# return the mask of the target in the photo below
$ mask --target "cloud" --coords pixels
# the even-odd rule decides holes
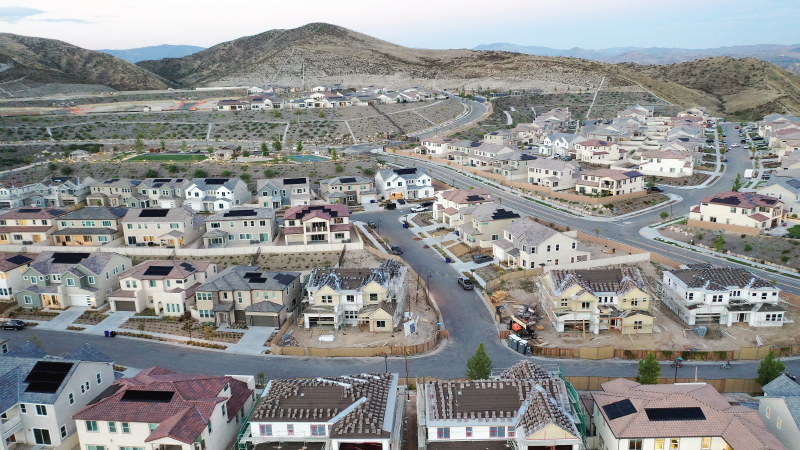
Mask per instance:
[[[16,6],[5,6],[0,8],[0,22],[11,23],[16,23],[26,17],[44,13],[46,11],[31,8]]]
[[[84,20],[82,19],[62,18],[60,19],[32,19],[32,20],[44,22],[69,22],[81,24],[94,24],[97,22]]]

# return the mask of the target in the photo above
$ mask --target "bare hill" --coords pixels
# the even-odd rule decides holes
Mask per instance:
[[[23,36],[0,32],[0,63],[7,64],[11,67],[0,73],[0,81],[8,81],[24,77],[29,80],[45,83],[69,83],[103,85],[119,90],[165,89],[168,85],[153,74],[119,58],[103,53],[85,49],[57,40]]]

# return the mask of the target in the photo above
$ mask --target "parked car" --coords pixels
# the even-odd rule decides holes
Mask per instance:
[[[401,198],[402,199],[398,199],[397,202],[398,203],[405,206],[406,202],[405,200]]]
[[[473,256],[473,260],[474,262],[479,264],[489,262],[494,260],[494,258],[490,255],[480,254],[482,255],[477,255]]]
[[[433,205],[433,201],[426,201],[421,203],[420,202],[420,206],[425,207],[429,207]]]
[[[741,139],[741,143],[744,144],[746,143],[746,139]]]
[[[0,324],[0,328],[8,330],[8,329],[12,329],[16,331],[18,331],[25,328],[26,326],[25,321],[13,319]]]
[[[472,290],[474,289],[474,285],[470,279],[466,277],[459,277],[458,280],[458,284],[465,290]]]
[[[739,126],[735,126],[735,129],[739,129],[740,127]]]
[[[712,139],[706,139],[706,141],[704,142],[708,143],[712,143],[715,141]]]
[[[417,206],[410,209],[412,210],[410,211],[415,212],[422,212],[427,211],[427,207]]]
[[[663,192],[663,189],[658,187],[659,186],[654,186],[649,188],[648,189],[652,192]]]
[[[403,252],[402,251],[401,247],[397,246],[392,246],[391,249],[392,253],[396,255],[402,255]]]
[[[763,174],[761,177],[762,180],[769,180],[771,177],[771,175],[769,174]]]
[[[756,136],[751,139],[754,141],[759,141],[763,140],[763,137],[760,136]]]

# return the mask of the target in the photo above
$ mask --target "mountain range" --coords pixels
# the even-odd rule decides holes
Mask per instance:
[[[135,63],[146,60],[153,60],[167,58],[177,58],[193,54],[205,49],[204,47],[193,46],[189,45],[173,45],[163,44],[165,45],[152,46],[129,49],[102,49],[97,51],[115,56],[131,63]]]
[[[746,58],[750,57],[773,63],[796,74],[800,75],[800,44],[790,45],[751,45],[698,49],[667,48],[657,47],[646,48],[640,47],[617,47],[593,50],[575,47],[571,49],[558,49],[536,46],[527,46],[505,43],[495,43],[476,46],[474,50],[486,50],[505,51],[542,56],[581,58],[612,63],[630,62],[645,65],[659,65],[686,62],[711,57],[728,56],[738,58]]]

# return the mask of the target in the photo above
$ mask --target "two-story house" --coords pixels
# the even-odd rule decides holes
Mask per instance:
[[[574,150],[568,153],[577,160],[600,165],[609,165],[620,160],[625,159],[627,151],[623,149],[616,143],[594,139],[578,142],[574,144]]]
[[[567,156],[571,151],[575,150],[575,144],[589,140],[587,138],[578,134],[562,133],[553,132],[547,135],[543,138],[540,150],[540,154],[551,156],[551,155],[563,157]]]
[[[148,200],[146,206],[140,202],[139,207],[177,208],[183,206],[185,190],[191,182],[189,179],[179,178],[146,178],[138,187],[138,194]],[[137,207],[137,205],[131,205],[131,207]]]
[[[554,377],[544,369],[527,361],[523,361],[503,372],[496,380],[432,381],[418,387],[418,402],[424,402],[418,410],[424,415],[424,422],[425,442],[420,442],[420,447],[433,450],[488,449],[497,450],[508,448],[539,450],[551,449],[568,450],[578,450],[582,448],[582,437],[575,420],[576,415],[570,407],[568,389],[564,380]]]
[[[200,238],[204,232],[205,216],[198,214],[188,206],[167,209],[160,208],[138,209],[130,208],[122,219],[123,225],[122,229],[126,246],[164,246],[178,248],[184,248]]]
[[[38,255],[34,254],[18,253],[0,253],[0,299],[5,300],[14,300],[14,293],[24,286],[23,279],[23,273],[27,270]]]
[[[462,242],[466,243],[470,247],[491,248],[493,241],[500,239],[503,235],[503,229],[517,221],[522,217],[519,214],[498,204],[492,202],[470,206],[459,211],[459,221],[462,223],[456,227],[457,234]]]
[[[296,178],[258,179],[256,185],[259,205],[276,210],[286,207],[290,207],[304,205],[310,205],[315,198],[309,179],[306,177],[300,177]]]
[[[598,334],[601,330],[616,330],[624,334],[652,334],[653,316],[650,312],[651,298],[638,268],[624,266],[619,268],[582,270],[552,270],[541,277],[540,292],[543,298],[541,303],[550,320],[559,332],[577,332]]]
[[[18,186],[16,183],[5,180],[0,183],[0,211],[22,208],[23,207],[30,204],[31,200],[29,199],[36,193],[35,188],[39,183],[35,183]]]
[[[620,378],[601,384],[602,391],[591,393],[594,403],[592,416],[597,436],[597,448],[601,450],[638,449],[722,450],[755,449],[788,450],[769,430],[759,417],[758,412],[747,407],[731,404],[708,383],[687,383],[643,385],[627,379]]]
[[[64,210],[51,208],[26,207],[0,214],[0,244],[33,245],[31,244],[48,245],[53,243],[52,235],[58,228],[56,223],[58,218],[68,212]]]
[[[351,237],[350,232],[351,228],[349,207],[338,203],[333,205],[307,206],[296,206],[289,209],[284,213],[284,227],[283,231],[287,245],[334,243],[350,242]]]
[[[782,201],[775,198],[750,192],[741,192],[727,191],[704,197],[699,205],[691,206],[688,225],[704,228],[722,228],[734,232],[759,233],[763,230],[778,226],[784,213]]]
[[[501,145],[508,146],[514,146],[516,143],[517,133],[511,130],[501,130],[497,131],[493,131],[488,133],[484,133],[483,142],[491,144]]]
[[[800,386],[795,377],[787,373],[783,373],[763,387],[764,396],[758,398],[759,403],[758,410],[760,418],[767,426],[772,434],[788,448],[795,448],[800,440]]]
[[[252,195],[244,181],[238,178],[196,178],[191,180],[184,192],[186,197],[184,203],[196,211],[201,211],[216,212],[226,210],[236,206],[244,204],[252,198]]]
[[[223,324],[243,323],[249,326],[257,326],[280,327],[300,304],[302,291],[300,272],[276,272],[262,271],[256,266],[230,266],[195,289],[196,307],[200,322],[213,322],[218,325]]]
[[[71,449],[79,446],[79,438],[72,416],[89,403],[114,382],[113,360],[87,344],[63,357],[50,356],[31,342],[26,343],[0,356],[0,384],[3,388],[3,393],[0,397],[0,449],[39,448]]]
[[[206,261],[182,260],[148,260],[129,269],[119,275],[120,289],[109,294],[108,298],[112,311],[134,311],[138,313],[148,308],[153,309],[156,313],[166,316],[180,316],[189,311],[196,312],[194,295],[195,289],[217,274],[217,265]]]
[[[694,165],[693,152],[683,152],[671,150],[648,150],[633,155],[630,159],[630,163],[643,175],[668,177],[670,178],[692,176]]]
[[[783,203],[783,208],[787,216],[794,216],[800,214],[800,177],[776,177],[759,187],[756,192],[760,195],[776,198]]]
[[[205,225],[206,232],[203,236],[205,248],[224,248],[231,244],[240,244],[244,245],[270,243],[275,241],[278,235],[278,226],[274,210],[270,208],[254,207],[248,205],[236,207],[226,211],[215,214],[206,218]]]
[[[530,184],[548,187],[552,190],[564,190],[574,188],[579,177],[578,173],[580,168],[577,163],[569,161],[564,161],[560,159],[537,159],[528,163],[527,168],[527,180]]]
[[[374,185],[374,180],[367,177],[359,176],[341,176],[319,181],[320,186],[318,191],[319,195],[324,202],[328,204],[345,204],[350,205],[375,203],[377,200],[377,192]]]
[[[59,208],[66,207],[79,206],[85,203],[87,196],[91,193],[89,187],[97,183],[93,178],[89,177],[82,179],[79,177],[54,177],[39,184],[35,187],[36,193],[31,199],[31,205],[42,207],[54,207]]]
[[[579,193],[587,195],[602,196],[614,196],[644,191],[644,175],[637,171],[623,171],[611,169],[597,169],[580,173],[575,185],[575,190]]]
[[[138,187],[143,181],[124,178],[115,178],[103,181],[97,181],[89,187],[90,193],[86,198],[87,206],[124,207],[145,207],[149,206],[146,196],[139,194]]]
[[[123,238],[123,232],[121,220],[128,212],[128,208],[104,207],[87,207],[78,210],[72,211],[58,218],[56,222],[58,230],[52,233],[55,245],[68,246],[98,246]]]
[[[509,266],[533,269],[545,266],[554,266],[584,261],[588,261],[591,257],[591,252],[580,249],[577,240],[577,231],[559,232],[549,227],[540,224],[529,218],[526,220],[519,220],[507,226],[503,230],[501,238],[492,242],[494,256],[501,261],[505,261]]]
[[[277,379],[269,381],[249,418],[249,423],[239,439],[239,448],[270,449],[274,447],[343,450],[401,450],[405,405],[399,386],[399,376],[395,373],[362,373],[349,376],[333,377],[319,377],[315,379]],[[304,411],[300,415],[294,411]]]
[[[432,214],[435,219],[453,227],[461,223],[459,211],[470,206],[491,202],[491,198],[489,190],[485,188],[477,188],[468,190],[460,189],[452,189],[435,192],[435,202],[432,209]]]
[[[414,199],[431,198],[434,194],[434,190],[431,177],[427,169],[422,167],[416,168],[385,169],[377,171],[375,178],[375,186],[380,197],[387,200],[392,199]]]
[[[119,288],[119,274],[133,266],[130,257],[110,252],[78,253],[68,252],[42,252],[23,273],[23,286],[14,295],[19,306],[23,308],[55,308],[64,309],[69,306],[84,306],[99,308],[106,304],[108,294]]]
[[[336,329],[343,329],[347,326],[358,326],[369,332],[392,332],[397,325],[404,307],[404,290],[403,285],[406,274],[405,268],[395,260],[388,259],[375,269],[313,268],[306,289],[308,293],[307,306],[303,311],[303,320],[305,328],[317,326],[331,326]]]
[[[96,450],[168,449],[173,450],[210,450],[231,448],[238,432],[255,402],[255,378],[251,375],[236,375],[216,376],[181,374],[159,367],[151,367],[140,372],[131,378],[119,378],[113,385],[72,416],[80,438],[81,449]]]
[[[493,173],[502,175],[509,181],[519,181],[523,182],[527,181],[529,167],[533,166],[539,158],[535,156],[528,150],[524,150],[505,154],[493,158],[492,167]]]
[[[767,280],[761,278],[742,268],[719,268],[706,264],[697,264],[685,270],[664,270],[662,286],[662,300],[688,325],[710,323],[731,326],[735,323],[746,323],[751,327],[782,326],[785,320],[786,308],[779,303],[780,289]]]

